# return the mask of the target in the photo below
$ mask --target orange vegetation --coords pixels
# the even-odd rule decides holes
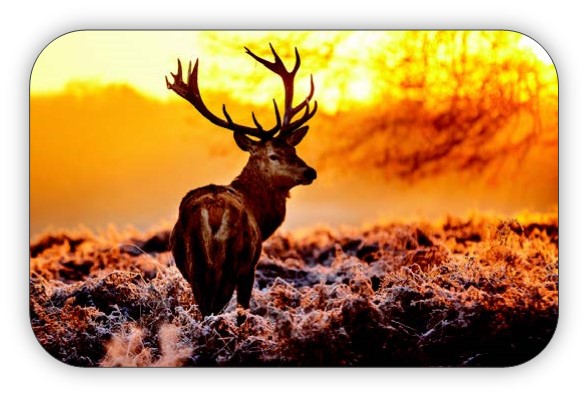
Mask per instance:
[[[448,218],[439,223],[390,223],[359,230],[318,229],[298,237],[282,233],[267,240],[257,269],[251,307],[242,326],[237,325],[235,296],[222,314],[202,318],[187,283],[178,272],[167,249],[168,229],[147,233],[109,231],[98,236],[87,231],[45,234],[31,244],[30,312],[32,327],[41,345],[55,358],[70,364],[82,366],[222,366],[279,365],[502,366],[519,364],[534,357],[546,346],[554,332],[558,315],[558,214],[528,214],[524,217],[508,219],[475,216],[468,219]]]

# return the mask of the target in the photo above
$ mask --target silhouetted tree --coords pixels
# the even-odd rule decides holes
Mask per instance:
[[[373,54],[373,63],[382,70],[378,82],[380,99],[374,109],[367,114],[344,142],[334,150],[340,153],[347,153],[349,158],[362,167],[381,169],[386,175],[413,178],[450,171],[471,170],[479,171],[508,157],[522,160],[532,146],[541,143],[557,144],[557,130],[545,131],[542,120],[549,108],[552,112],[551,117],[556,119],[557,97],[545,95],[546,82],[541,79],[542,68],[548,67],[532,57],[526,56],[513,39],[516,33],[492,32],[408,32],[403,40]],[[550,101],[546,107],[542,100]]]

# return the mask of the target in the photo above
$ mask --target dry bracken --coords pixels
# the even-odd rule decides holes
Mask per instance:
[[[319,229],[298,238],[282,233],[267,240],[257,267],[251,305],[242,324],[238,324],[235,295],[221,314],[202,318],[189,286],[174,265],[166,243],[170,231],[164,230],[143,234],[133,232],[96,235],[86,231],[57,233],[43,236],[31,244],[30,277],[30,313],[32,328],[43,347],[57,359],[78,366],[235,366],[371,365],[404,366],[499,366],[519,364],[537,355],[548,343],[556,327],[558,312],[558,223],[556,214],[539,217],[526,216],[521,220],[477,216],[470,219],[449,218],[438,224],[425,223],[380,225],[354,231]]]

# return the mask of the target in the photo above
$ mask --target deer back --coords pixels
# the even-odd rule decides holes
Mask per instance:
[[[261,248],[261,233],[254,216],[247,207],[244,198],[234,189],[227,186],[208,185],[191,191],[184,197],[180,205],[178,220],[175,225],[170,239],[172,252],[177,266],[184,277],[191,282],[206,283],[206,275],[201,274],[205,269],[214,270],[214,277],[216,282],[230,274],[236,276],[252,271],[249,267],[254,266],[259,256]],[[205,266],[195,266],[200,263]]]

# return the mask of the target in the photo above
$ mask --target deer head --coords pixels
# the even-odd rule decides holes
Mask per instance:
[[[235,123],[230,116],[224,104],[222,108],[224,119],[213,114],[204,104],[198,86],[198,58],[193,66],[189,62],[187,83],[183,81],[182,64],[178,59],[178,70],[176,74],[172,73],[173,84],[166,79],[167,88],[172,90],[192,104],[200,114],[217,126],[233,131],[233,137],[239,148],[250,153],[250,157],[246,168],[258,178],[265,180],[271,186],[281,189],[287,189],[300,184],[310,184],[317,176],[316,171],[297,156],[295,146],[299,144],[308,131],[309,127],[304,125],[313,117],[317,110],[318,106],[315,100],[311,110],[310,103],[314,93],[314,82],[311,74],[310,81],[310,93],[299,105],[293,106],[295,76],[300,66],[300,57],[295,47],[296,62],[292,70],[288,71],[271,44],[269,45],[274,56],[274,63],[266,60],[254,54],[245,46],[246,53],[262,64],[267,68],[281,77],[285,89],[284,114],[282,118],[275,99],[273,101],[276,125],[269,129],[264,129],[252,111],[252,117],[255,127],[246,126]],[[302,115],[297,120],[296,117],[303,111]]]

